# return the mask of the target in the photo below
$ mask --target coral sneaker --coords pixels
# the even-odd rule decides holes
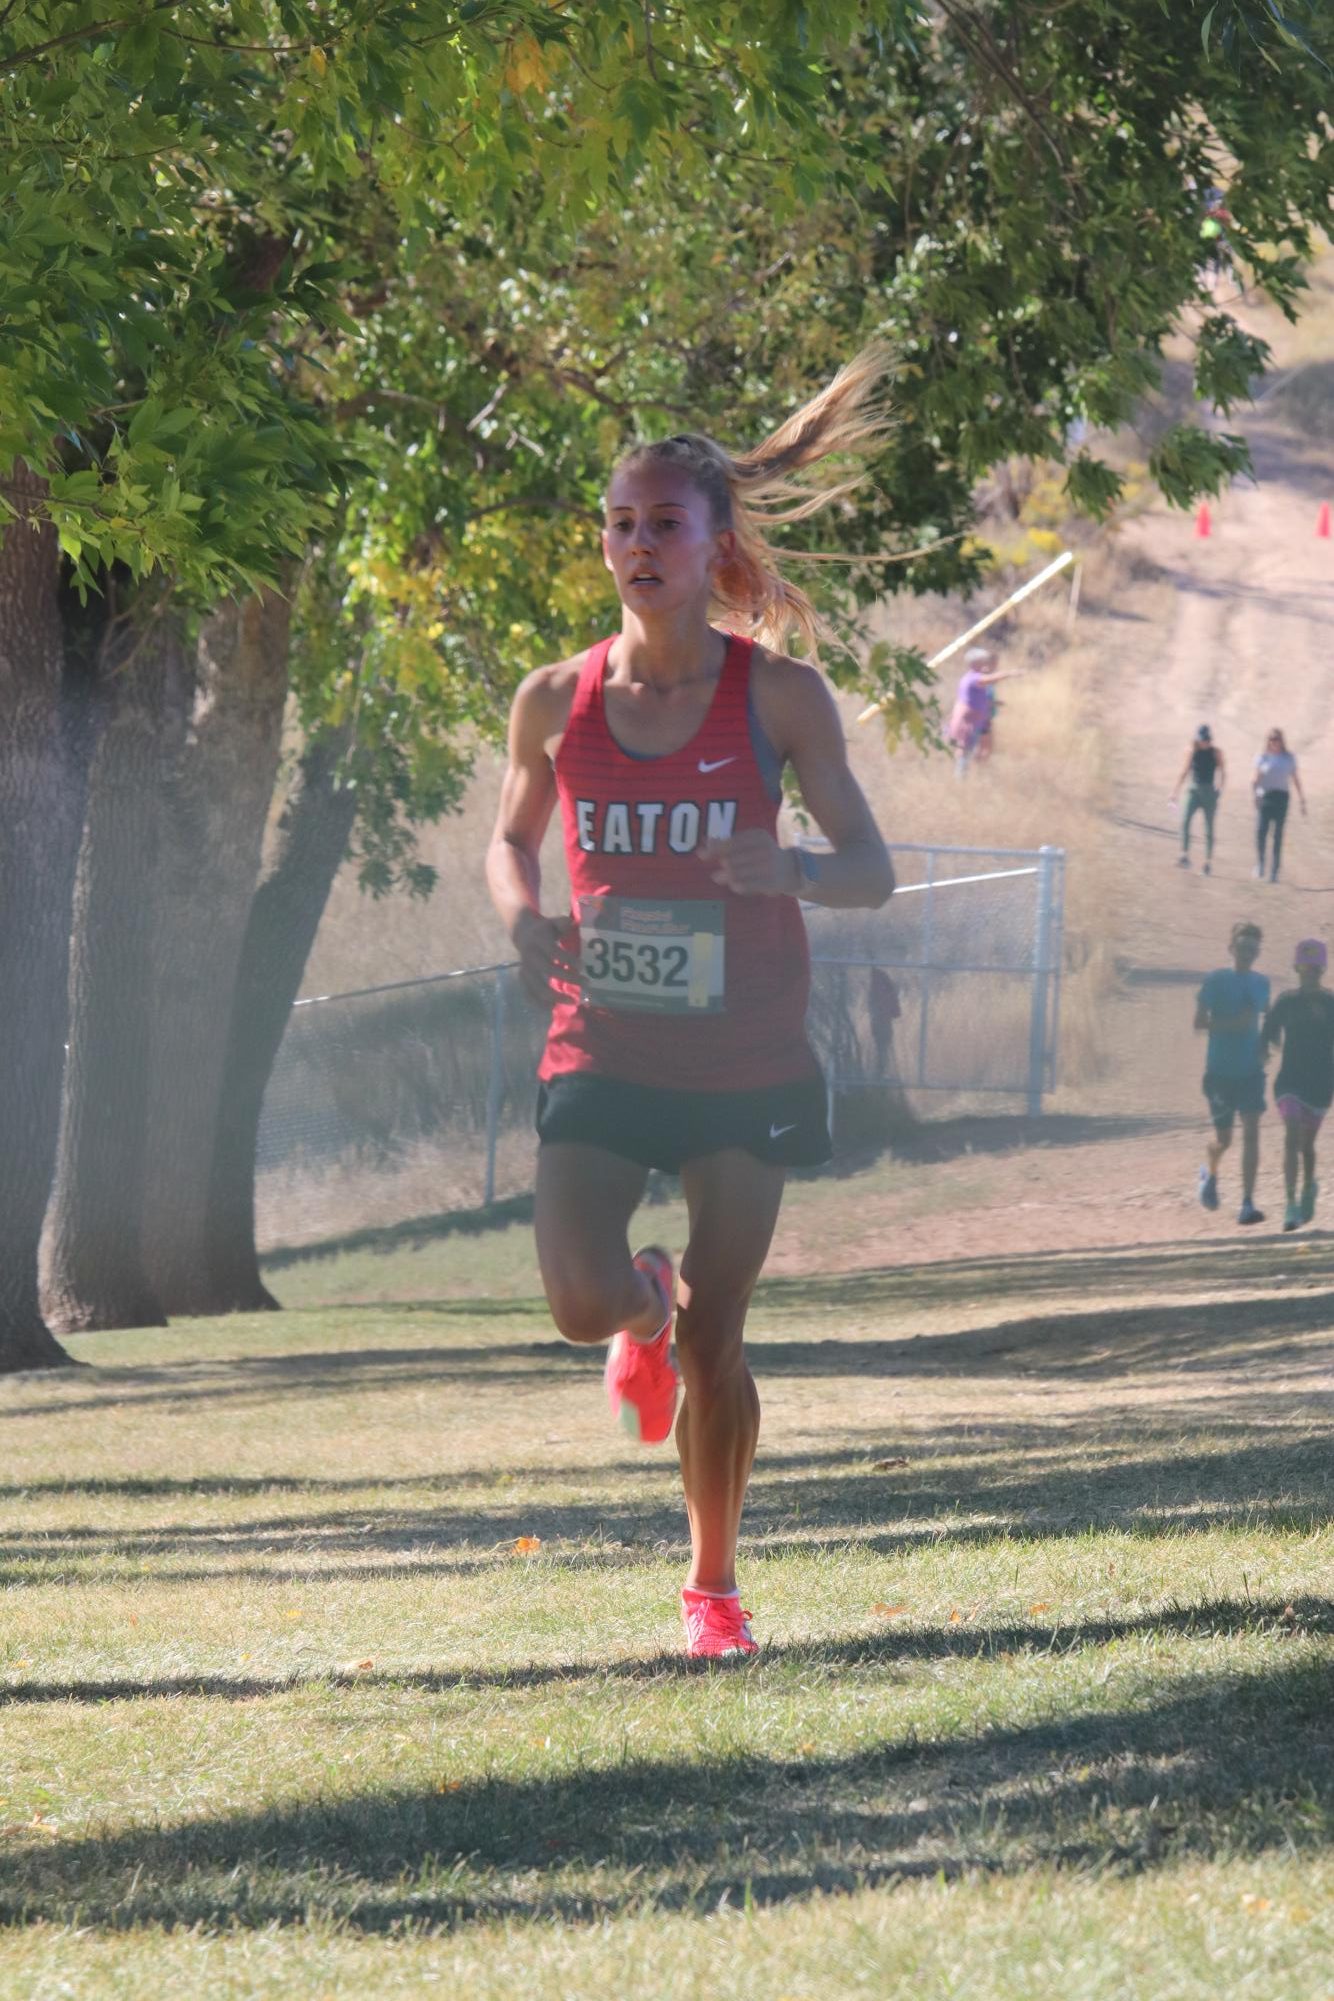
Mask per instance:
[[[681,1593],[683,1615],[686,1631],[686,1654],[693,1658],[738,1658],[759,1652],[749,1622],[751,1614],[741,1606],[738,1592],[722,1596],[701,1592],[686,1586]]]
[[[624,1430],[641,1444],[661,1443],[670,1433],[675,1413],[678,1381],[670,1351],[673,1310],[673,1266],[669,1253],[653,1245],[637,1252],[632,1260],[636,1268],[651,1278],[661,1291],[665,1315],[659,1334],[650,1341],[634,1341],[624,1330],[613,1335],[603,1373],[611,1410]]]

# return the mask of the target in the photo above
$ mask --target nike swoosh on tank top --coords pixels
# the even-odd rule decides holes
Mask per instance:
[[[705,840],[762,828],[776,835],[778,808],[755,755],[748,698],[754,648],[749,639],[729,634],[724,665],[705,719],[689,742],[666,756],[632,757],[615,741],[607,722],[602,689],[613,635],[593,645],[584,661],[554,768],[585,979],[578,989],[560,985],[539,1074],[544,1081],[571,1074],[595,1074],[641,1085],[717,1092],[757,1089],[820,1075],[805,1032],[810,976],[806,931],[796,897],[733,894],[716,884],[696,851]]]

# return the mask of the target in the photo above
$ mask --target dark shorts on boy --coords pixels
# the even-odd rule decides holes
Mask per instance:
[[[571,1143],[597,1146],[643,1166],[676,1173],[684,1163],[734,1148],[745,1150],[762,1162],[789,1167],[820,1165],[831,1157],[825,1082],[819,1075],[759,1089],[730,1092],[702,1092],[643,1086],[584,1072],[555,1077],[539,1086],[536,1125],[541,1143]]]
[[[1235,1077],[1206,1072],[1203,1081],[1203,1090],[1209,1105],[1211,1119],[1217,1130],[1231,1132],[1236,1116],[1262,1113],[1265,1108],[1265,1078],[1262,1071]]]

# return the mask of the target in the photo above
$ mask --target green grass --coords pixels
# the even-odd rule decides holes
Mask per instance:
[[[337,1307],[74,1342],[85,1370],[0,1383],[0,1921],[0,1996],[399,1996],[898,1997],[1320,1997],[1334,1993],[1330,1361],[1334,1247],[1315,1236],[1300,1246],[1180,1247],[769,1281],[753,1317],[766,1429],[748,1512],[742,1584],[766,1650],[752,1668],[701,1673],[680,1661],[675,1598],[686,1542],[670,1451],[634,1452],[603,1419],[597,1357],[568,1351],[522,1297]],[[402,1248],[378,1266],[382,1285],[415,1289],[418,1254]]]

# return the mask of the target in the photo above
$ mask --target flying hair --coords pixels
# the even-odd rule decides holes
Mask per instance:
[[[882,391],[890,368],[889,350],[878,341],[865,347],[824,389],[753,449],[735,456],[705,434],[682,433],[634,448],[618,463],[617,472],[660,463],[684,469],[709,503],[715,531],[732,530],[736,552],[715,572],[712,614],[726,625],[781,650],[794,627],[813,656],[817,655],[823,624],[808,594],[781,574],[784,553],[768,540],[773,528],[806,519],[852,494],[867,476],[864,461],[874,453],[891,426]]]

